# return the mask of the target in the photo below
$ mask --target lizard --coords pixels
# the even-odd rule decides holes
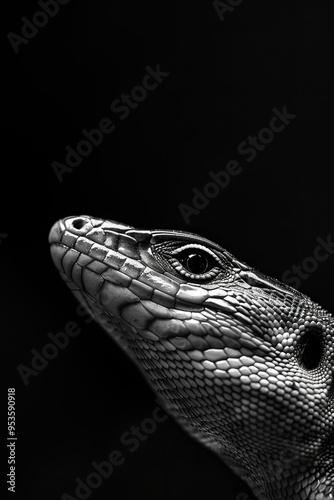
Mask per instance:
[[[66,217],[56,222],[50,231],[49,238],[52,259],[61,276],[77,299],[136,365],[167,411],[189,435],[216,453],[228,467],[249,486],[258,500],[334,500],[334,321],[332,315],[302,293],[246,264],[216,243],[196,234],[180,230],[148,230],[101,218],[84,215]]]

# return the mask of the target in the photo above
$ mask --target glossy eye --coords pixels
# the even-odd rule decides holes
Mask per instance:
[[[190,253],[178,259],[181,263],[190,273],[196,274],[201,274],[205,273],[210,270],[213,266],[210,264],[209,260],[210,260],[206,254],[202,252],[198,252],[194,253]]]
[[[217,275],[220,270],[219,259],[214,253],[198,245],[191,245],[174,250],[172,253],[172,257],[170,261],[175,270],[189,278],[199,280],[208,279]]]

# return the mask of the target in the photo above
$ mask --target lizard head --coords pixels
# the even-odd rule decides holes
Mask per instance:
[[[263,274],[240,261],[220,246],[202,237],[182,231],[152,230],[139,230],[126,225],[87,216],[65,218],[55,224],[50,233],[51,252],[55,265],[74,294],[133,360],[163,402],[165,406],[190,433],[215,450],[240,475],[260,492],[262,483],[282,481],[294,470],[297,475],[318,463],[333,472],[333,442],[334,408],[333,373],[334,361],[333,320],[330,314],[301,293]]]

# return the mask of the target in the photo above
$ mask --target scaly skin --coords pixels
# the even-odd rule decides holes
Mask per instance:
[[[244,264],[218,245],[194,234],[184,232],[138,230],[126,225],[87,216],[67,218],[55,224],[50,233],[51,252],[53,260],[61,275],[76,296],[137,365],[166,408],[190,435],[215,451],[231,469],[247,482],[259,500],[334,500],[334,387],[333,383],[334,349],[333,335],[334,323],[332,316],[304,295]]]

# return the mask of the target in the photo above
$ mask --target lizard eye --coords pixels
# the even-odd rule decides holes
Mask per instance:
[[[175,270],[189,278],[198,280],[211,278],[217,275],[220,270],[219,259],[214,253],[198,245],[188,246],[176,250],[171,253],[172,257],[170,261]]]
[[[197,251],[196,252],[190,251],[186,251],[182,257],[181,255],[178,259],[185,269],[191,273],[196,274],[202,274],[210,270],[213,266],[214,262],[211,264],[209,256],[203,252]]]

